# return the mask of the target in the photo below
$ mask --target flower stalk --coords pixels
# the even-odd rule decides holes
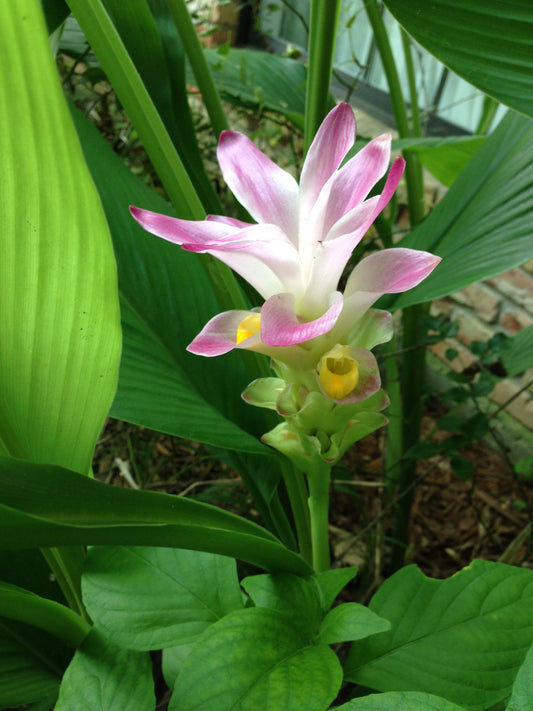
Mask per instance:
[[[389,169],[382,194],[368,197],[373,186],[386,174],[389,166],[391,138],[388,133],[373,140],[340,167],[355,138],[355,119],[351,108],[343,103],[330,112],[318,130],[305,159],[299,183],[260,152],[244,134],[224,130],[219,140],[218,157],[226,183],[256,223],[252,224],[223,216],[208,216],[204,222],[180,220],[132,206],[131,213],[144,229],[189,251],[211,254],[236,271],[253,286],[265,302],[251,309],[234,309],[218,314],[208,322],[188,347],[192,353],[212,357],[237,349],[269,355],[274,376],[259,377],[246,388],[242,396],[248,403],[277,412],[280,422],[261,439],[288,458],[297,472],[305,472],[307,484],[287,468],[284,475],[302,554],[318,571],[329,567],[328,516],[330,469],[351,445],[387,422],[382,412],[390,402],[381,387],[380,372],[371,349],[392,339],[391,314],[371,308],[382,294],[402,292],[418,284],[436,267],[440,258],[418,250],[391,248],[365,256],[353,269],[342,292],[337,289],[350,255],[392,196],[404,170],[404,159],[398,158]]]

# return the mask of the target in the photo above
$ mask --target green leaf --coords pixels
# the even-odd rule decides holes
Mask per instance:
[[[93,547],[88,553],[82,584],[84,602],[92,620],[119,645],[140,651],[156,649],[188,643],[220,618],[232,611],[244,607],[234,559],[196,551],[134,547]]]
[[[345,665],[346,679],[382,691],[420,691],[434,693],[474,711],[484,709],[508,695],[518,670],[533,639],[533,571],[484,561],[475,562],[446,581],[427,578],[414,566],[404,568],[387,580],[369,604],[370,609],[391,622],[392,630],[354,644]]]
[[[258,575],[245,578],[241,584],[256,606],[272,610],[286,617],[292,625],[301,630],[303,634],[308,634],[311,638],[317,633],[322,615],[320,592],[314,577],[304,578],[289,574],[274,574],[270,575]]]
[[[249,381],[238,352],[219,358],[202,358],[186,352],[186,346],[219,308],[198,255],[191,254],[142,230],[129,214],[128,205],[134,204],[159,212],[173,215],[170,205],[139,181],[122,163],[90,123],[76,110],[73,116],[88,164],[99,190],[111,230],[117,260],[124,336],[124,342],[118,389],[111,413],[114,417],[154,429],[223,448],[267,454],[269,449],[243,428],[261,431],[260,416],[240,399],[240,393]]]
[[[363,698],[353,700],[339,707],[335,707],[334,711],[464,711],[464,707],[460,707],[442,698],[430,694],[415,692],[390,692],[382,694],[373,694]]]
[[[529,651],[524,662],[519,670],[513,686],[511,697],[505,711],[530,711],[533,707],[533,645]]]
[[[195,643],[191,643],[165,648],[162,652],[162,671],[165,682],[171,690],[174,686],[178,676],[188,655],[189,655]]]
[[[42,636],[34,629],[21,625],[12,626],[7,624],[0,617],[0,708],[6,709],[37,701],[44,697],[57,695],[61,676],[64,666],[56,663],[48,648],[38,646]],[[31,637],[25,633],[29,630],[33,631]]]
[[[1,187],[0,329],[3,337],[0,352],[0,452],[20,458],[60,464],[85,474],[89,470],[94,446],[115,392],[120,351],[120,331],[116,270],[108,227],[67,110],[51,55],[40,5],[32,0],[0,3],[0,73],[4,79],[0,84],[2,180]]]
[[[311,646],[307,637],[288,623],[286,618],[271,610],[260,608],[251,608],[232,613],[210,627],[188,656],[178,677],[168,711],[190,711],[201,708],[208,708],[212,711],[226,711],[231,708],[235,711],[279,711],[284,708],[293,711],[323,711],[336,696],[342,681],[342,673],[338,659],[327,645]]]
[[[205,172],[189,107],[185,78],[185,57],[182,44],[165,0],[152,0],[148,3],[126,3],[121,0],[104,0],[104,4],[129,54],[147,89],[192,182],[206,210],[213,213],[221,212],[220,203]]]
[[[411,0],[407,3],[402,0],[384,0],[386,6],[412,37],[454,72],[490,96],[523,113],[533,116],[533,95],[530,89],[530,78],[533,71],[533,5],[522,0],[473,0],[467,3],[459,3],[454,0]]]
[[[64,0],[41,0],[42,7],[46,22],[48,33],[50,35],[56,31],[64,22],[70,13],[70,11]]]
[[[501,359],[507,372],[508,376],[513,377],[532,367],[533,367],[533,324],[525,328],[515,336],[504,343],[502,347]]]
[[[42,546],[81,545],[142,545],[183,548],[217,553],[244,560],[269,570],[306,575],[311,573],[309,566],[296,554],[288,550],[264,529],[244,519],[211,506],[171,495],[113,487],[57,467],[32,464],[0,457],[0,547],[14,550]]]
[[[450,187],[486,140],[486,136],[450,136],[443,138],[409,138],[393,141],[392,150],[408,150],[416,153],[423,166],[445,185]]]
[[[493,276],[523,263],[533,256],[530,226],[533,206],[533,122],[510,111],[476,154],[443,199],[416,229],[399,242],[397,246],[428,250],[443,258],[433,273],[417,287],[399,296],[387,297],[380,301],[380,306],[396,309],[447,295],[473,282]]]
[[[283,115],[303,130],[303,117],[305,109],[305,90],[307,78],[307,69],[301,62],[255,50],[231,48],[226,54],[221,54],[218,50],[210,49],[205,50],[205,55],[212,72],[216,86],[223,100],[248,108],[260,114],[264,109]],[[188,71],[188,82],[193,85],[196,83],[192,72]],[[334,105],[330,99],[330,107]]]
[[[69,608],[54,601],[39,596],[22,588],[0,581],[0,608],[3,617],[13,620],[17,620],[37,627],[65,641],[69,646],[78,647],[89,631],[89,626],[83,619]]]
[[[356,640],[360,640],[372,635],[389,630],[391,625],[389,621],[377,615],[366,607],[357,603],[342,603],[328,612],[321,624],[319,638],[322,643],[331,644]]]
[[[83,645],[76,653],[63,678],[55,711],[98,711],[123,711],[134,704],[135,711],[155,711],[155,696],[153,684],[151,660],[148,654],[124,650],[115,646],[100,633],[95,628],[89,635]]]
[[[205,214],[195,190],[162,120],[129,54],[101,0],[67,0],[71,9],[137,131],[159,176],[180,216],[186,219],[203,219]]]
[[[321,591],[323,600],[322,607],[324,611],[329,610],[338,595],[350,581],[354,579],[358,572],[358,568],[354,566],[350,567],[332,569],[320,572],[315,577]]]

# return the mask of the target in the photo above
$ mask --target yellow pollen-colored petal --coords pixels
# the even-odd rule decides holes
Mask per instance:
[[[351,393],[357,386],[359,379],[359,367],[357,361],[348,355],[348,348],[344,346],[338,346],[322,359],[318,373],[320,384],[328,396],[336,400],[341,400]]]
[[[246,316],[240,323],[237,329],[236,340],[236,345],[238,345],[245,340],[260,331],[260,314],[251,314],[253,315]]]

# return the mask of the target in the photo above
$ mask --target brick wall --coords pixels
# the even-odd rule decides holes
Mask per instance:
[[[475,283],[463,290],[444,299],[436,300],[432,306],[432,314],[437,315],[446,315],[460,325],[457,336],[431,347],[432,352],[455,371],[459,372],[471,366],[476,360],[467,346],[474,340],[485,341],[499,331],[511,336],[515,335],[523,328],[533,323],[533,259],[522,267],[513,269],[484,283]],[[533,380],[533,367],[522,374],[499,382],[490,397],[500,406],[505,405],[505,411],[533,432],[533,385],[521,392],[524,387]],[[444,355],[450,347],[456,350],[460,353],[453,361],[448,361]]]

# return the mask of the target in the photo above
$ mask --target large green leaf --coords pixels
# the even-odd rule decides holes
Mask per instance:
[[[243,597],[239,587],[235,561],[230,558],[197,551],[174,549],[132,547],[92,547],[88,554],[82,582],[84,603],[93,621],[121,646],[142,651],[190,643],[212,624],[230,612],[243,607]]]
[[[484,561],[475,562],[446,581],[427,578],[414,566],[404,568],[387,580],[369,604],[369,608],[392,623],[391,631],[376,635],[354,645],[345,664],[346,679],[382,691],[418,691],[436,694],[473,711],[486,708],[509,695],[516,675],[533,640],[533,571]]]
[[[189,219],[202,219],[205,214],[200,201],[166,128],[121,38],[108,13],[102,0],[68,0],[68,4],[83,31],[134,125],[148,153],[155,168],[173,203],[180,212],[180,216]]]
[[[85,545],[91,544],[112,545],[138,545],[176,547],[217,553],[241,559],[269,570],[307,575],[311,572],[309,566],[296,554],[288,550],[264,529],[244,519],[211,506],[171,495],[113,487],[57,467],[30,464],[0,457],[0,547],[14,550],[38,546]]]
[[[151,661],[148,654],[119,649],[94,628],[76,653],[63,678],[55,711],[123,711],[130,708],[140,711],[153,711],[155,707],[155,697]]]
[[[335,707],[334,711],[464,711],[464,707],[461,707],[442,698],[429,694],[417,692],[389,692],[382,694],[372,694],[366,697],[353,700],[339,707]]]
[[[533,707],[533,645],[529,651],[524,662],[519,671],[515,680],[511,697],[505,711],[530,711]]]
[[[56,658],[56,649],[51,650],[42,639],[41,633],[33,628],[31,637],[25,633],[32,628],[21,625],[8,625],[0,617],[0,708],[6,709],[37,701],[45,697],[56,697],[62,673],[68,661],[60,664]],[[29,642],[31,638],[33,645]],[[53,705],[51,701],[49,708]]]
[[[65,641],[69,646],[78,647],[90,629],[87,624],[81,617],[66,606],[39,596],[15,585],[8,584],[0,581],[0,610],[5,618],[16,620],[35,626]]]
[[[118,390],[111,414],[115,417],[161,431],[224,448],[267,454],[269,450],[243,428],[261,433],[260,414],[241,401],[240,394],[249,380],[238,353],[211,359],[194,356],[186,351],[186,346],[204,325],[219,309],[199,257],[146,233],[130,216],[128,206],[134,204],[156,211],[172,214],[170,206],[135,177],[112,151],[95,129],[78,111],[73,111],[73,116],[91,172],[98,187],[111,229],[118,266],[124,341]]]
[[[256,606],[276,611],[278,615],[286,618],[289,623],[311,637],[317,635],[322,615],[320,590],[314,577],[303,578],[288,574],[272,574],[270,575],[256,575],[245,578],[242,582],[242,586]]]
[[[406,30],[425,48],[451,69],[472,84],[499,101],[533,117],[533,93],[531,89],[531,76],[533,72],[533,4],[526,0],[472,0],[465,2],[453,0],[383,0],[386,6]]]
[[[392,141],[392,150],[408,150],[416,153],[423,166],[445,185],[450,187],[459,176],[469,162],[486,140],[485,136],[450,136],[441,138],[409,138]]]
[[[94,445],[114,395],[120,350],[120,331],[116,271],[108,227],[67,110],[49,48],[40,5],[32,0],[19,0],[0,4],[0,88],[2,179],[0,186],[0,321],[2,344],[0,351],[0,451],[24,459],[57,463],[83,473],[89,471]]]
[[[266,110],[281,114],[303,129],[303,117],[305,109],[305,95],[307,76],[307,68],[298,61],[255,50],[246,49],[224,48],[225,51],[210,49],[204,51],[218,90],[224,100],[259,112]],[[194,76],[189,70],[188,79],[191,84],[195,84]],[[332,108],[334,103],[331,97],[328,105]]]
[[[379,303],[386,308],[400,308],[443,296],[460,289],[473,282],[493,276],[523,263],[533,256],[533,242],[531,238],[531,213],[533,209],[533,121],[510,111],[497,129],[479,150],[442,200],[419,226],[405,238],[397,246],[426,250],[442,256],[442,261],[432,274],[417,287],[399,296],[387,297]]]
[[[327,645],[312,645],[308,637],[272,609],[252,608],[231,613],[207,629],[203,636],[188,655],[178,676],[168,711],[190,711],[207,708],[211,711],[255,711],[259,709],[263,711],[323,711],[336,696],[342,680],[342,673],[338,659]]]
[[[363,605],[356,603],[342,603],[329,611],[322,622],[319,635],[320,641],[326,644],[330,644],[363,639],[367,637],[390,629],[389,621],[379,616]]]
[[[183,162],[185,168],[207,212],[219,213],[221,209],[217,196],[203,168],[203,164],[189,107],[185,76],[185,56],[180,37],[176,29],[165,0],[150,0],[149,5],[145,2],[126,3],[121,0],[104,0],[104,4],[134,63]]]

